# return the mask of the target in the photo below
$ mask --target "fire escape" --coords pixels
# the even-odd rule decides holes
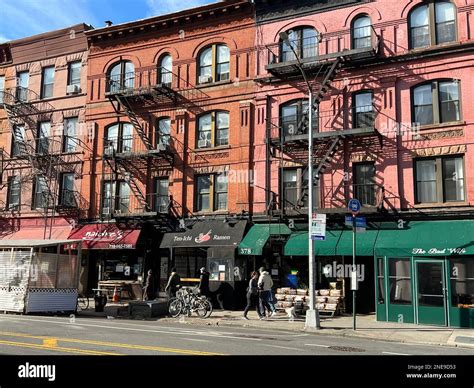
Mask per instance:
[[[375,111],[373,106],[353,107],[333,105],[329,111],[320,110],[321,102],[330,95],[333,82],[341,71],[366,63],[378,55],[379,38],[374,29],[370,26],[370,44],[366,43],[363,47],[352,48],[351,30],[335,36],[317,36],[316,41],[309,44],[302,41],[296,42],[304,52],[313,54],[299,62],[283,56],[281,44],[266,46],[268,61],[267,70],[272,76],[260,82],[269,83],[298,80],[302,69],[308,77],[313,78],[313,99],[311,105],[313,116],[312,130],[313,146],[313,181],[320,195],[320,179],[325,170],[333,165],[335,156],[348,140],[353,143],[376,136],[382,145],[382,138],[375,126]],[[283,117],[267,118],[267,134],[269,151],[272,157],[277,159],[279,154],[281,166],[285,155],[305,166],[300,174],[306,177],[308,172],[307,159],[309,128],[309,107],[302,112],[288,121]],[[298,200],[290,206],[280,197],[281,215],[290,207],[298,213],[306,214],[298,210],[305,207],[309,192],[307,183],[298,195]],[[323,197],[334,193],[323,193]],[[279,190],[283,193],[281,185]]]
[[[5,110],[12,136],[12,147],[11,152],[1,148],[2,176],[0,187],[9,190],[14,178],[16,184],[23,189],[23,183],[30,184],[33,188],[32,199],[30,210],[42,213],[45,220],[45,238],[48,238],[48,222],[51,227],[56,216],[63,216],[67,218],[76,220],[80,215],[80,209],[86,206],[85,202],[74,188],[67,188],[61,187],[60,180],[64,173],[73,174],[74,180],[82,178],[82,159],[79,155],[79,148],[84,146],[80,139],[75,139],[76,152],[67,152],[63,148],[65,136],[62,130],[60,134],[54,133],[53,120],[54,107],[44,101],[34,91],[21,87],[17,87],[0,93],[0,107]],[[9,213],[16,215],[25,210],[31,204],[27,203],[6,203],[1,205],[1,211],[4,216]],[[41,123],[49,123],[48,133],[41,133]]]
[[[104,160],[108,168],[104,175],[105,181],[114,182],[114,192],[102,199],[102,216],[118,219],[135,219],[152,218],[164,221],[174,213],[174,202],[170,196],[165,200],[148,188],[149,168],[172,167],[174,163],[175,140],[171,133],[171,127],[164,131],[153,124],[147,124],[151,111],[166,107],[172,109],[180,108],[194,110],[199,108],[206,95],[188,82],[166,69],[158,68],[150,70],[137,71],[106,77],[106,95],[118,117],[125,115],[133,128],[133,133],[122,134],[113,139],[106,135],[104,142]],[[116,186],[125,182],[134,196],[122,195]]]

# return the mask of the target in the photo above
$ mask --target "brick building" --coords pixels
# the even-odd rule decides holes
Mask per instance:
[[[85,121],[87,58],[87,41],[83,33],[91,27],[80,24],[63,29],[2,44],[0,50],[0,102],[0,144],[2,155],[1,200],[2,239],[67,239],[72,229],[87,213],[89,198],[82,196],[84,187],[88,187],[87,175],[90,168],[90,136]]]
[[[273,224],[267,231],[268,243],[252,250],[251,229],[241,245],[241,254],[253,255],[278,271],[299,270],[304,280],[307,266],[308,130],[308,87],[303,78],[301,67],[313,89],[314,192],[315,212],[327,214],[328,226],[326,240],[314,244],[319,269],[318,287],[324,288],[328,281],[340,283],[349,296],[348,278],[329,273],[334,264],[352,264],[352,231],[344,226],[348,200],[356,197],[362,204],[362,215],[368,219],[367,232],[358,236],[357,263],[365,266],[364,281],[359,284],[359,311],[377,311],[377,319],[448,325],[472,325],[473,263],[472,250],[474,189],[472,131],[472,111],[469,107],[473,72],[472,1],[399,2],[387,1],[348,1],[327,2],[291,2],[255,1],[257,26],[256,45],[258,51],[256,81],[255,167],[258,172],[254,197],[254,217],[261,212]],[[292,234],[286,239],[272,237],[276,225],[281,225],[279,232],[290,224]],[[346,302],[346,311],[352,310],[351,301]]]
[[[92,262],[102,263],[99,278],[133,278],[115,270],[117,266],[133,267],[136,275],[149,268],[156,270],[161,282],[166,282],[171,266],[176,266],[182,277],[194,279],[199,276],[199,267],[208,266],[208,258],[217,257],[233,261],[236,242],[240,242],[246,225],[245,219],[252,210],[250,171],[252,167],[251,145],[252,140],[254,81],[254,31],[253,8],[246,1],[227,1],[190,10],[119,25],[113,25],[92,30],[87,33],[89,43],[87,121],[97,129],[95,165],[90,194],[92,198],[90,224],[84,226],[74,236],[79,237],[88,233],[103,233],[118,227],[124,238],[111,244],[92,246],[87,250]],[[224,263],[227,270],[219,274],[217,261],[211,275],[216,280],[234,281],[232,269]],[[158,247],[164,232],[169,236]],[[180,232],[193,234],[187,237],[179,236]],[[204,236],[203,241],[195,242],[199,235]]]

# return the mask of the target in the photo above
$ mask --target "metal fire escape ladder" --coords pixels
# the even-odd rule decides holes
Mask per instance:
[[[126,169],[126,168],[120,161],[116,160],[115,165],[117,172],[124,177],[125,182],[128,184],[132,192],[142,207],[143,211],[152,211],[148,203],[145,195],[136,183],[134,178],[131,172]]]
[[[118,94],[114,94],[114,97],[119,105],[119,107],[122,106],[125,113],[129,119],[135,129],[148,150],[152,150],[153,146],[150,140],[146,134],[141,124],[140,123],[137,115],[132,108],[126,97]]]

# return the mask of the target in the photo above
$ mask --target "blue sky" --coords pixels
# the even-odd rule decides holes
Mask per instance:
[[[206,4],[218,1],[216,0],[0,0],[0,42],[17,39],[32,35],[66,27],[75,24],[83,22],[87,24],[91,24],[96,28],[104,26],[104,21],[111,20],[116,24],[149,17]]]

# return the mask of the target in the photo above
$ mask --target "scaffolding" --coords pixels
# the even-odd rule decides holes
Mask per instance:
[[[0,189],[7,189],[7,200],[2,203],[0,209],[1,216],[6,217],[10,216],[18,217],[27,209],[41,215],[44,219],[44,239],[51,238],[51,230],[53,226],[55,217],[61,216],[69,219],[73,222],[78,220],[81,215],[81,210],[88,210],[88,203],[74,185],[77,179],[82,179],[84,149],[88,147],[77,134],[69,134],[64,129],[64,120],[63,113],[55,108],[32,90],[18,86],[0,93],[0,108],[4,109],[12,136],[11,153],[4,148],[0,149],[1,163],[1,176]],[[32,190],[32,201],[23,203],[11,201],[10,195],[14,184],[23,190],[23,184],[31,184]],[[64,174],[71,174],[74,179],[72,187],[63,187],[61,180]]]

